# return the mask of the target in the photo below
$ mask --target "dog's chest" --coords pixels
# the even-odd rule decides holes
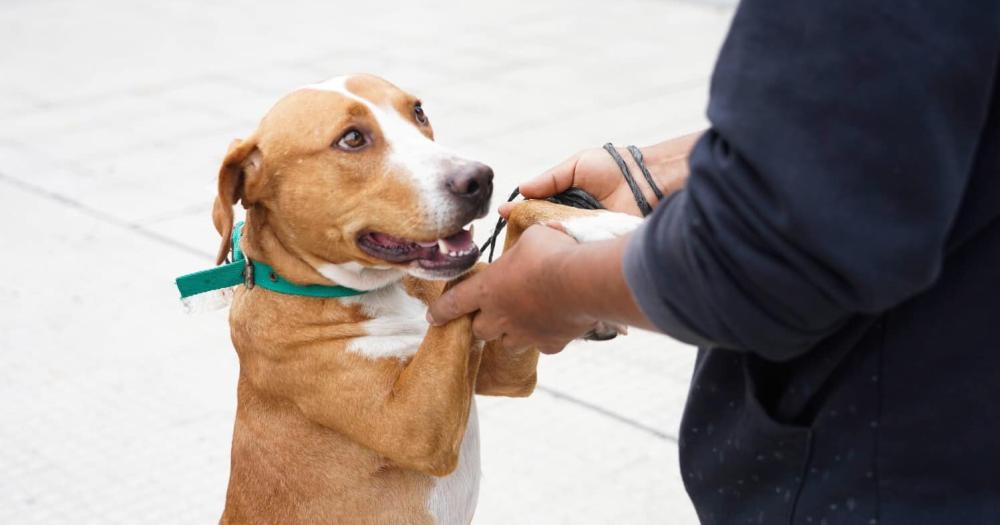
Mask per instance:
[[[425,319],[426,305],[418,299],[407,294],[402,285],[391,285],[384,288],[356,297],[348,298],[344,302],[360,305],[362,311],[369,319],[362,324],[364,335],[355,338],[347,345],[347,350],[372,359],[389,358],[409,358],[415,354],[429,326]]]

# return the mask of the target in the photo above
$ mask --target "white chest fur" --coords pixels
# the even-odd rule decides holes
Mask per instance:
[[[435,483],[428,500],[428,509],[438,525],[467,525],[471,523],[477,502],[480,477],[480,449],[478,419],[474,397],[471,404],[466,431],[460,448],[459,463],[455,471],[447,476],[435,479]]]
[[[394,284],[365,294],[343,299],[346,304],[360,304],[363,313],[372,319],[363,323],[365,334],[352,340],[347,347],[348,351],[355,352],[371,359],[388,358],[408,358],[415,354],[429,326],[425,319],[426,305],[418,299],[407,294],[401,284]]]

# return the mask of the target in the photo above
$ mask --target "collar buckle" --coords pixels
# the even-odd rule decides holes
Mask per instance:
[[[249,258],[245,258],[246,263],[243,271],[244,283],[247,289],[252,289],[255,285],[255,271],[254,266],[252,262]]]

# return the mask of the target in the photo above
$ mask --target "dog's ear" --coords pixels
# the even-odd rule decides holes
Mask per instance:
[[[234,219],[233,206],[241,200],[245,208],[253,202],[248,202],[247,187],[260,180],[263,167],[263,157],[254,139],[241,140],[237,139],[231,143],[220,170],[218,180],[218,194],[213,205],[212,217],[215,227],[222,237],[216,261],[217,265],[224,262],[230,250]]]

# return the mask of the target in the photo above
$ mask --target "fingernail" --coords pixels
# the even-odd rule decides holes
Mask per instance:
[[[429,310],[425,313],[425,318],[427,322],[431,325],[436,326],[437,324],[434,319]]]

